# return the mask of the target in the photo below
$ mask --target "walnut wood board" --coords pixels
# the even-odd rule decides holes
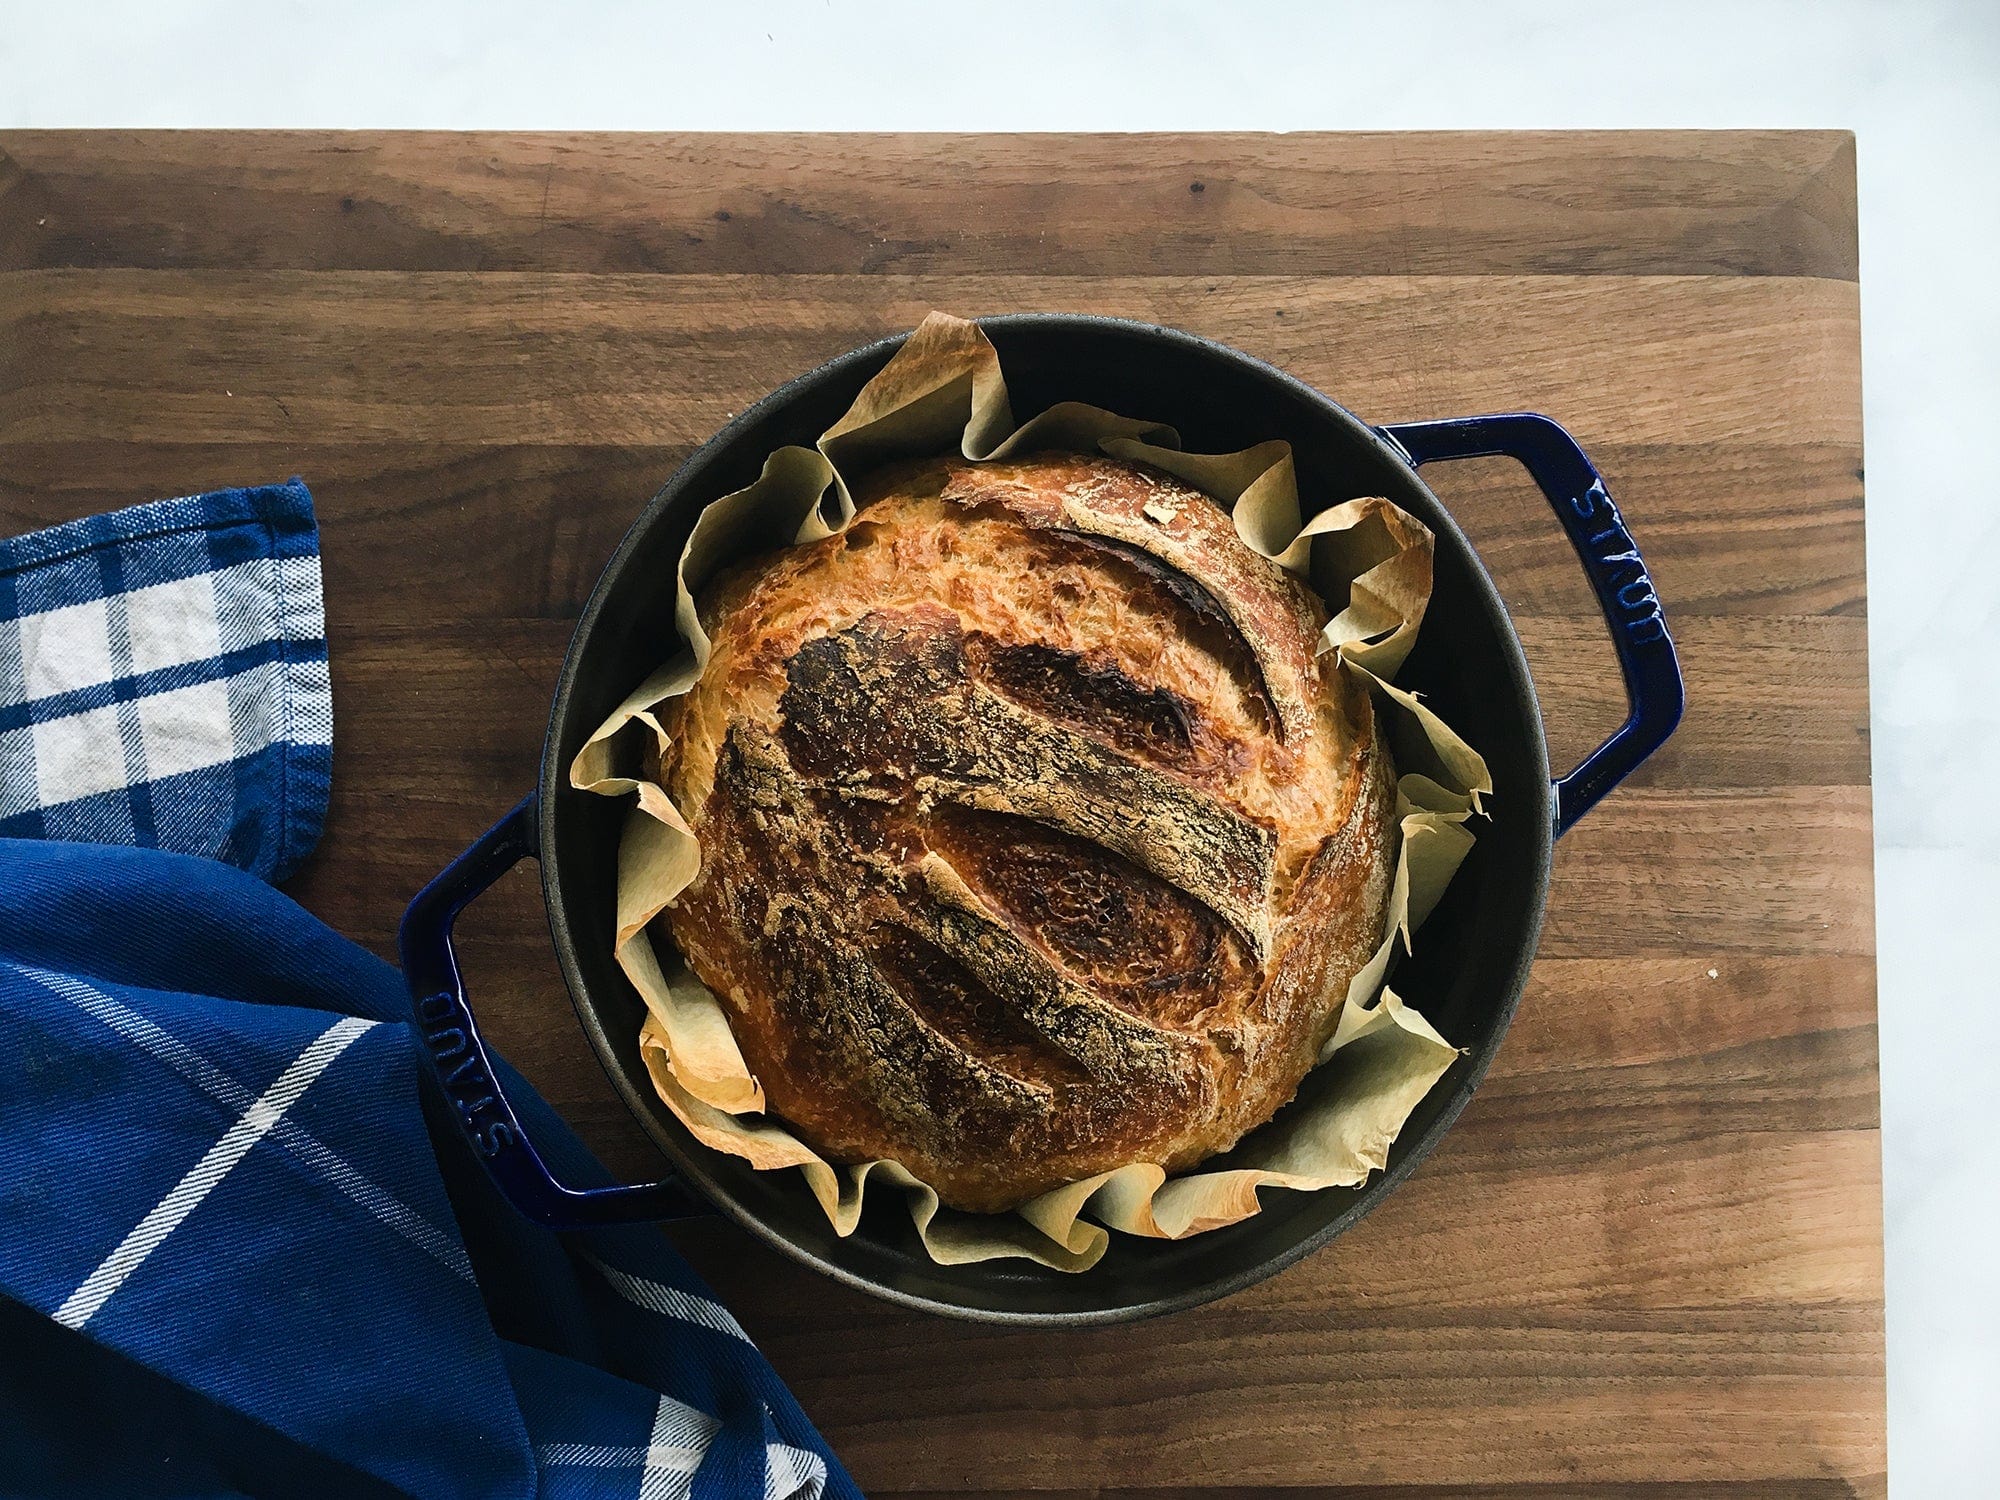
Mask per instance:
[[[1068,308],[1186,326],[1271,360],[1377,422],[1534,408],[1566,422],[1601,464],[1654,568],[1691,684],[1687,721],[1671,745],[1560,844],[1539,965],[1488,1082],[1440,1149],[1369,1221],[1306,1263],[1222,1304],[1139,1326],[1069,1333],[974,1327],[891,1308],[812,1275],[719,1222],[674,1230],[872,1493],[1069,1496],[1838,1496],[1884,1490],[1882,1291],[1854,154],[1844,133],[1670,133],[1365,136],[646,136],[22,133],[0,140],[0,531],[14,532],[162,494],[304,475],[321,513],[337,727],[334,801],[322,849],[290,889],[335,926],[386,955],[407,896],[531,785],[559,657],[599,567],[641,504],[708,432],[789,376],[923,315]],[[1478,544],[1526,638],[1557,762],[1574,761],[1622,716],[1613,658],[1579,572],[1525,475],[1496,459],[1425,471]],[[650,1173],[659,1160],[605,1083],[564,1002],[531,869],[521,869],[468,918],[468,973],[496,1039],[621,1172]]]

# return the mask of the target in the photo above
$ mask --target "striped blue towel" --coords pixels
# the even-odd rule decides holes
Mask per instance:
[[[275,881],[286,876],[317,842],[328,793],[332,723],[316,523],[306,486],[292,482],[161,501],[0,542],[0,835],[153,846],[223,859]]]
[[[444,1109],[429,1117],[403,977],[242,868],[160,849],[0,836],[0,1495],[560,1497],[852,1497],[859,1493],[748,1336],[654,1228],[557,1235],[524,1221],[503,1201]],[[236,552],[251,531],[311,537],[303,487],[148,507],[162,527],[111,517],[10,545],[17,669],[39,800],[14,816],[38,833],[179,842],[273,875],[309,848],[326,779],[294,776],[293,751],[327,744],[317,570],[284,565],[313,553]],[[511,1100],[565,1179],[601,1185],[605,1172],[518,1077],[505,1073]],[[226,623],[241,580],[276,565],[264,635]],[[200,577],[213,593],[212,632],[198,607],[160,608],[146,592]],[[125,753],[123,778],[73,796],[92,757],[107,742]],[[180,778],[229,766],[236,788],[198,798]],[[40,729],[99,712],[103,731],[51,740]],[[218,689],[163,716],[146,705],[207,683]],[[279,746],[270,802],[253,791],[260,757]],[[169,535],[187,563],[167,565],[152,544]],[[318,721],[302,728],[303,705],[318,682]],[[270,714],[261,728],[238,715],[239,701]],[[89,558],[102,584],[93,594],[79,560]]]

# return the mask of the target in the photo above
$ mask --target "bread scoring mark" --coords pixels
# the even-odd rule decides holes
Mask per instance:
[[[1291,727],[1279,710],[1263,660],[1231,616],[1201,582],[1134,544],[1108,537],[1079,532],[1067,536],[1067,542],[1117,558],[1158,585],[1188,610],[1192,618],[1187,633],[1191,638],[1204,639],[1219,658],[1235,662],[1250,690],[1245,697],[1263,719],[1262,728],[1284,741]]]
[[[1032,1087],[1047,1087],[1048,1082],[1077,1082],[1088,1076],[1087,1070],[1028,1021],[1018,1003],[1001,997],[952,955],[908,928],[886,923],[873,928],[866,940],[868,955],[878,973],[911,1009],[962,1051]]]
[[[1238,930],[1261,962],[1270,945],[1277,848],[1274,830],[1209,794],[1115,752],[1090,737],[1035,717],[994,693],[975,697],[974,710],[994,774],[982,782],[940,783],[939,796],[981,809],[1032,819],[1112,850],[1196,899]]]
[[[957,732],[971,722],[970,681],[954,617],[939,607],[895,614],[871,613],[845,629],[805,641],[791,657],[779,706],[779,735],[794,767],[806,778],[839,786],[910,782],[919,776],[962,779],[975,775],[980,763],[979,748],[960,739]]]
[[[973,667],[983,681],[1020,706],[1049,718],[1096,734],[1127,754],[1187,773],[1204,759],[1215,759],[1214,735],[1203,733],[1190,702],[1168,688],[1147,686],[1124,672],[1106,652],[1077,654],[1034,643],[1004,643],[978,631],[965,637]]]
[[[1040,946],[1068,972],[1119,1007],[1155,1025],[1188,1030],[1211,1005],[1218,990],[1253,986],[1257,977],[1238,936],[1204,906],[1113,852],[1023,819],[957,807],[941,807],[928,819],[923,840],[1017,932]]]
[[[872,1133],[891,1128],[909,1147],[901,1158],[921,1175],[934,1160],[957,1158],[970,1140],[1002,1144],[1059,1116],[1077,1151],[1090,1151],[1130,1121],[1135,1096],[1176,1121],[1196,1121],[1215,1107],[1215,1089],[1201,1068],[1202,1041],[1165,1031],[1106,1002],[1013,932],[935,856],[924,851],[899,859],[858,831],[853,819],[881,819],[877,803],[850,804],[836,792],[800,779],[779,741],[754,724],[737,724],[726,737],[704,823],[716,858],[675,923],[684,954],[705,983],[722,982],[717,950],[730,928],[753,939],[740,953],[759,971],[752,989],[769,998],[740,1009],[735,1029],[751,1069],[764,1079],[771,1108],[831,1152],[859,1159]],[[1053,1187],[1080,1171],[1057,1163],[1043,1186]],[[959,1201],[979,1205],[979,1189],[965,1184]],[[758,871],[754,880],[715,871]]]
[[[1198,1069],[1193,1066],[1200,1043],[1115,1006],[1052,960],[1046,951],[1026,939],[935,849],[921,857],[908,888],[911,919],[935,944],[953,955],[990,988],[1013,998],[1025,1023],[1077,1061],[1098,1081],[1118,1089],[1144,1088],[1150,1097],[1169,1098],[1185,1109],[1203,1108]]]
[[[944,497],[954,501],[966,514],[997,522],[1039,542],[1051,562],[1081,553],[1091,558],[1094,572],[1129,575],[1134,589],[1153,592],[1179,616],[1171,628],[1231,669],[1257,733],[1272,733],[1284,740],[1286,719],[1279,711],[1262,658],[1234,618],[1201,580],[1178,568],[1146,548],[1114,536],[1074,528],[1062,510],[1012,503],[1004,486],[990,491],[967,486],[962,480],[947,488]],[[1216,509],[1206,495],[1193,502]]]

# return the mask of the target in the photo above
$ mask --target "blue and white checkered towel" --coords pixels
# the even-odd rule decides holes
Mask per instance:
[[[327,796],[332,723],[316,529],[309,493],[297,481],[157,502],[0,542],[0,835],[147,845],[227,860],[275,881],[291,871],[318,839]]]
[[[745,1333],[655,1229],[627,1228],[561,1236],[529,1224],[504,1203],[448,1116],[429,1129],[403,978],[259,880],[216,860],[104,844],[0,838],[0,1495],[506,1497],[852,1497],[859,1493]],[[19,658],[40,687],[60,668],[60,719],[110,711],[104,734],[124,750],[136,742],[124,781],[84,795],[129,799],[131,838],[173,836],[262,870],[280,870],[309,843],[318,810],[228,797],[181,799],[175,747],[239,745],[235,676],[293,660],[284,618],[318,613],[318,581],[276,549],[240,557],[196,516],[205,501],[150,508],[222,564],[164,579],[208,578],[220,612],[211,635],[193,610],[130,605],[154,532],[87,522],[41,555],[55,565],[92,556],[103,580],[104,662],[43,649],[49,628],[0,627],[34,646]],[[564,1179],[602,1184],[604,1171],[511,1071],[509,1097]],[[279,566],[268,656],[223,620],[241,566]],[[304,492],[232,492],[248,527],[287,514],[311,536]],[[225,683],[206,708],[147,720],[145,704],[202,683]],[[66,786],[82,754],[49,759],[36,739],[37,787]],[[74,825],[77,798],[54,796],[32,813],[43,831]],[[29,588],[29,620],[89,602],[53,603],[42,579]],[[314,740],[267,739],[324,748],[324,649],[314,646],[321,720]],[[285,698],[281,684],[242,695],[260,709]],[[16,601],[31,569],[12,543]],[[133,626],[178,621],[161,636]]]

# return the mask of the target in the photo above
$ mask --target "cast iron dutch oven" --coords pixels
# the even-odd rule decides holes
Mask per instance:
[[[1465,1053],[1410,1117],[1382,1172],[1359,1189],[1268,1193],[1257,1217],[1176,1243],[1116,1235],[1105,1260],[1085,1274],[1063,1274],[1018,1261],[940,1267],[923,1252],[898,1194],[878,1194],[852,1237],[838,1238],[793,1171],[762,1173],[699,1145],[656,1098],[637,1050],[643,1005],[613,961],[614,876],[624,803],[570,789],[566,771],[581,743],[633,686],[678,648],[670,581],[694,519],[706,504],[753,481],[772,449],[814,443],[902,343],[895,337],[840,356],[764,398],[705,444],[650,502],[619,546],[588,601],[561,669],[537,789],[434,880],[411,904],[400,933],[404,966],[444,1094],[501,1188],[524,1215],[560,1228],[722,1211],[754,1234],[835,1278],[900,1303],[973,1319],[1055,1325],[1105,1323],[1177,1310],[1238,1290],[1282,1269],[1352,1226],[1413,1170],[1461,1112],[1501,1041],[1529,973],[1546,901],[1553,841],[1666,740],[1683,710],[1683,685],[1674,649],[1646,567],[1594,467],[1568,433],[1547,417],[1522,413],[1374,427],[1298,381],[1240,352],[1183,332],[1099,317],[1034,313],[981,320],[1000,353],[1017,415],[1073,399],[1174,424],[1192,451],[1233,451],[1278,435],[1294,447],[1301,495],[1325,502],[1380,493],[1421,518],[1436,533],[1435,589],[1417,646],[1399,675],[1486,756],[1496,786],[1475,848],[1396,976],[1397,988]],[[455,916],[517,860],[537,855],[553,938],[578,1017],[620,1095],[675,1166],[677,1180],[579,1189],[556,1181],[496,1083],[468,1006],[450,941]],[[1544,491],[1596,591],[1621,663],[1631,712],[1623,727],[1568,775],[1552,781],[1538,703],[1515,628],[1472,546],[1416,471],[1426,462],[1486,455],[1517,458]]]

